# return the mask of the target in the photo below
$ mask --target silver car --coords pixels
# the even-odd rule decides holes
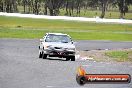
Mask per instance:
[[[46,59],[48,57],[46,56],[53,57],[66,58],[66,60],[76,61],[75,60],[75,45],[74,45],[72,40],[70,36],[66,34],[58,33],[46,33],[46,35],[42,38],[44,39],[40,39],[39,52],[39,58],[40,58]]]

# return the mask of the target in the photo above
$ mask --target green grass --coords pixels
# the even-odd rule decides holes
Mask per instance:
[[[116,61],[132,61],[132,56],[131,58],[132,52],[132,51],[109,51],[111,52],[106,52],[105,54],[110,57],[114,59]]]
[[[97,10],[91,10],[91,8],[89,8],[85,11],[84,9],[81,9],[80,16],[83,17],[92,17],[92,18],[96,16],[100,16],[101,15],[101,11]],[[106,11],[105,16],[105,18],[119,18],[120,14],[119,10],[120,9],[116,8],[111,9],[113,8],[109,9],[111,11]],[[132,19],[132,13],[131,12],[132,8],[132,4],[129,9],[129,12],[125,14],[127,15],[124,16],[125,19]],[[60,9],[60,14],[58,15],[64,16],[66,12],[65,9]],[[24,12],[23,7],[24,6],[18,6],[18,9],[20,13],[23,13]],[[76,11],[74,8],[74,11],[73,16],[76,16]],[[44,8],[41,7],[41,10],[44,11]],[[49,16],[49,12],[48,10],[48,14]],[[111,13],[111,17],[110,15]]]
[[[55,20],[37,19],[26,18],[10,17],[0,16],[0,38],[42,38],[43,35],[47,32],[60,32],[70,34],[73,39],[78,40],[105,40],[122,41],[132,41],[132,25],[128,24],[122,25],[124,24],[105,24],[97,23],[83,22],[69,21],[59,20]]]
[[[92,18],[98,16],[100,17],[101,13],[101,11],[95,10],[91,11],[93,10],[88,10],[85,12],[86,11],[82,9],[80,13],[80,16],[83,17],[88,17]],[[105,18],[113,18],[111,19],[115,18],[113,19],[117,18],[116,19],[120,17],[120,13],[117,11],[106,11],[104,19]],[[124,18],[127,19],[132,19],[132,13],[130,12],[129,12],[125,14]],[[66,11],[65,13],[65,10],[61,9],[60,12],[59,16],[60,15],[63,15],[61,16],[65,15]],[[75,9],[73,14],[75,15],[73,16],[76,16],[76,12]]]

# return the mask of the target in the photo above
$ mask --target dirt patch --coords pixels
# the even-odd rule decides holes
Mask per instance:
[[[106,53],[109,52],[115,51],[119,51],[132,52],[132,49],[114,49],[112,50],[98,50],[84,51],[77,51],[77,54],[81,56],[79,57],[83,57],[81,58],[85,57],[86,59],[86,56],[88,61],[89,59],[87,58],[92,58],[94,59],[90,59],[96,61],[111,62],[114,62],[118,61],[116,60],[120,58],[116,58],[115,58],[107,56]],[[126,60],[122,62],[127,62],[131,61],[132,63],[132,53],[128,53],[128,59],[130,60]]]

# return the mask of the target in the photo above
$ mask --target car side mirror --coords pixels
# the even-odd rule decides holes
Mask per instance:
[[[40,39],[40,42],[44,42],[44,39]]]

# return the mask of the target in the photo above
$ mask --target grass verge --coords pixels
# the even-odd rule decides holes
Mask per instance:
[[[0,38],[42,38],[46,32],[60,32],[69,34],[75,40],[105,40],[122,41],[132,41],[132,25],[126,24],[106,24],[98,23],[82,22],[70,21],[58,20],[54,20],[38,19],[26,18],[12,17],[0,16]]]
[[[113,58],[113,60],[118,61],[124,62],[125,61],[132,61],[132,51],[109,51],[111,52],[106,52],[105,55],[111,57],[109,58]]]

